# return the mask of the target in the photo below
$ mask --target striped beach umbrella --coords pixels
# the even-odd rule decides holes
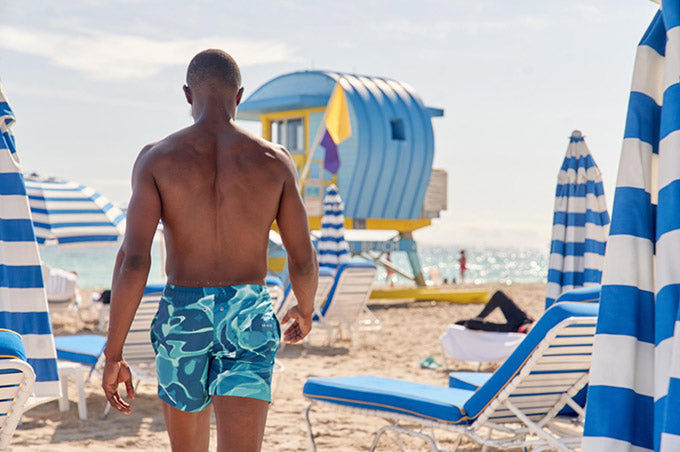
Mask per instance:
[[[331,185],[326,188],[326,192],[323,201],[323,206],[324,212],[321,222],[321,236],[318,241],[319,266],[329,268],[333,270],[337,269],[341,264],[350,261],[349,246],[345,239],[344,218],[344,206],[336,185]]]
[[[576,130],[571,135],[565,158],[559,172],[556,191],[546,297],[546,309],[564,292],[577,288],[600,285],[609,221],[601,174],[590,152],[580,131]]]
[[[39,253],[31,221],[29,206],[19,159],[16,150],[11,127],[14,122],[14,116],[0,85],[0,190],[0,327],[14,330],[22,336],[27,355],[27,360],[37,374],[33,392],[37,396],[59,396],[60,390],[55,349],[42,276]]]
[[[58,245],[63,247],[108,245],[115,244],[124,233],[125,219],[124,213],[107,199],[90,187],[71,181],[54,178],[43,178],[34,175],[26,176],[26,185],[36,234],[39,245]]]
[[[601,298],[589,386],[583,449],[588,452],[615,451],[680,451],[680,231],[680,88],[680,0],[665,1],[638,46],[630,96],[602,282]]]

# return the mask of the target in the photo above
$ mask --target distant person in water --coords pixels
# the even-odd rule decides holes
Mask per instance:
[[[466,259],[465,250],[460,250],[460,256],[458,262],[459,262],[460,272],[460,279],[461,283],[464,283],[465,281],[466,263]]]
[[[534,322],[534,320],[515,304],[513,300],[511,299],[501,291],[496,291],[484,308],[475,318],[457,321],[456,324],[464,326],[469,329],[477,330],[501,332],[514,332],[527,333]],[[501,310],[506,319],[506,323],[498,323],[490,322],[485,320],[497,307]]]

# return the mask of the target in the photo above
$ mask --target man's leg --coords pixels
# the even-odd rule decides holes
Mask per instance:
[[[207,452],[209,447],[210,431],[210,420],[211,410],[210,406],[198,412],[185,412],[171,406],[165,402],[162,402],[164,416],[167,430],[170,438],[171,446],[173,452]]]
[[[218,452],[259,452],[261,448],[269,405],[267,401],[252,398],[231,396],[212,396],[217,424],[217,436]]]

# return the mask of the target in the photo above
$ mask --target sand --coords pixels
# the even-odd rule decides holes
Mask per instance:
[[[448,384],[447,372],[443,368],[432,370],[420,368],[419,362],[429,355],[442,362],[438,338],[449,324],[459,319],[471,317],[481,310],[481,305],[401,300],[371,300],[369,306],[383,326],[379,332],[358,332],[353,343],[341,340],[333,348],[287,344],[277,357],[285,367],[285,371],[277,375],[278,387],[269,413],[262,451],[301,451],[310,449],[304,417],[307,402],[302,396],[302,388],[306,378],[313,376],[377,375],[444,386]],[[75,387],[71,384],[69,395],[71,403],[69,412],[59,412],[56,400],[26,412],[23,423],[14,434],[9,450],[18,452],[33,451],[55,452],[106,451],[161,451],[170,450],[154,380],[144,380],[138,388],[131,415],[114,412],[102,420],[105,400],[99,387],[100,375],[94,374],[86,388],[89,420],[81,421],[77,415]],[[319,451],[363,451],[369,448],[375,431],[385,423],[382,419],[317,407],[312,413]],[[535,319],[543,312],[545,284],[516,284],[510,285],[487,284],[469,287],[489,289],[490,293],[501,288]],[[70,334],[79,331],[66,313],[54,313],[53,323],[56,334]],[[376,451],[399,450],[394,437],[384,435]],[[95,332],[97,313],[85,310],[84,332]],[[410,450],[429,450],[425,442],[407,438],[406,443]],[[476,370],[476,363],[449,361],[453,368],[459,370]],[[436,432],[443,448],[451,448],[454,435]],[[459,451],[482,450],[473,443],[464,441]],[[214,420],[211,435],[211,450],[217,450]],[[318,331],[313,337],[315,344],[323,343],[324,335]],[[498,364],[485,364],[481,370],[493,370]],[[496,320],[503,318],[494,313]]]

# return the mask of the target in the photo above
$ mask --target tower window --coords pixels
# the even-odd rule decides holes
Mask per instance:
[[[393,118],[390,120],[391,130],[391,135],[393,140],[403,141],[406,140],[404,123],[402,118]]]

